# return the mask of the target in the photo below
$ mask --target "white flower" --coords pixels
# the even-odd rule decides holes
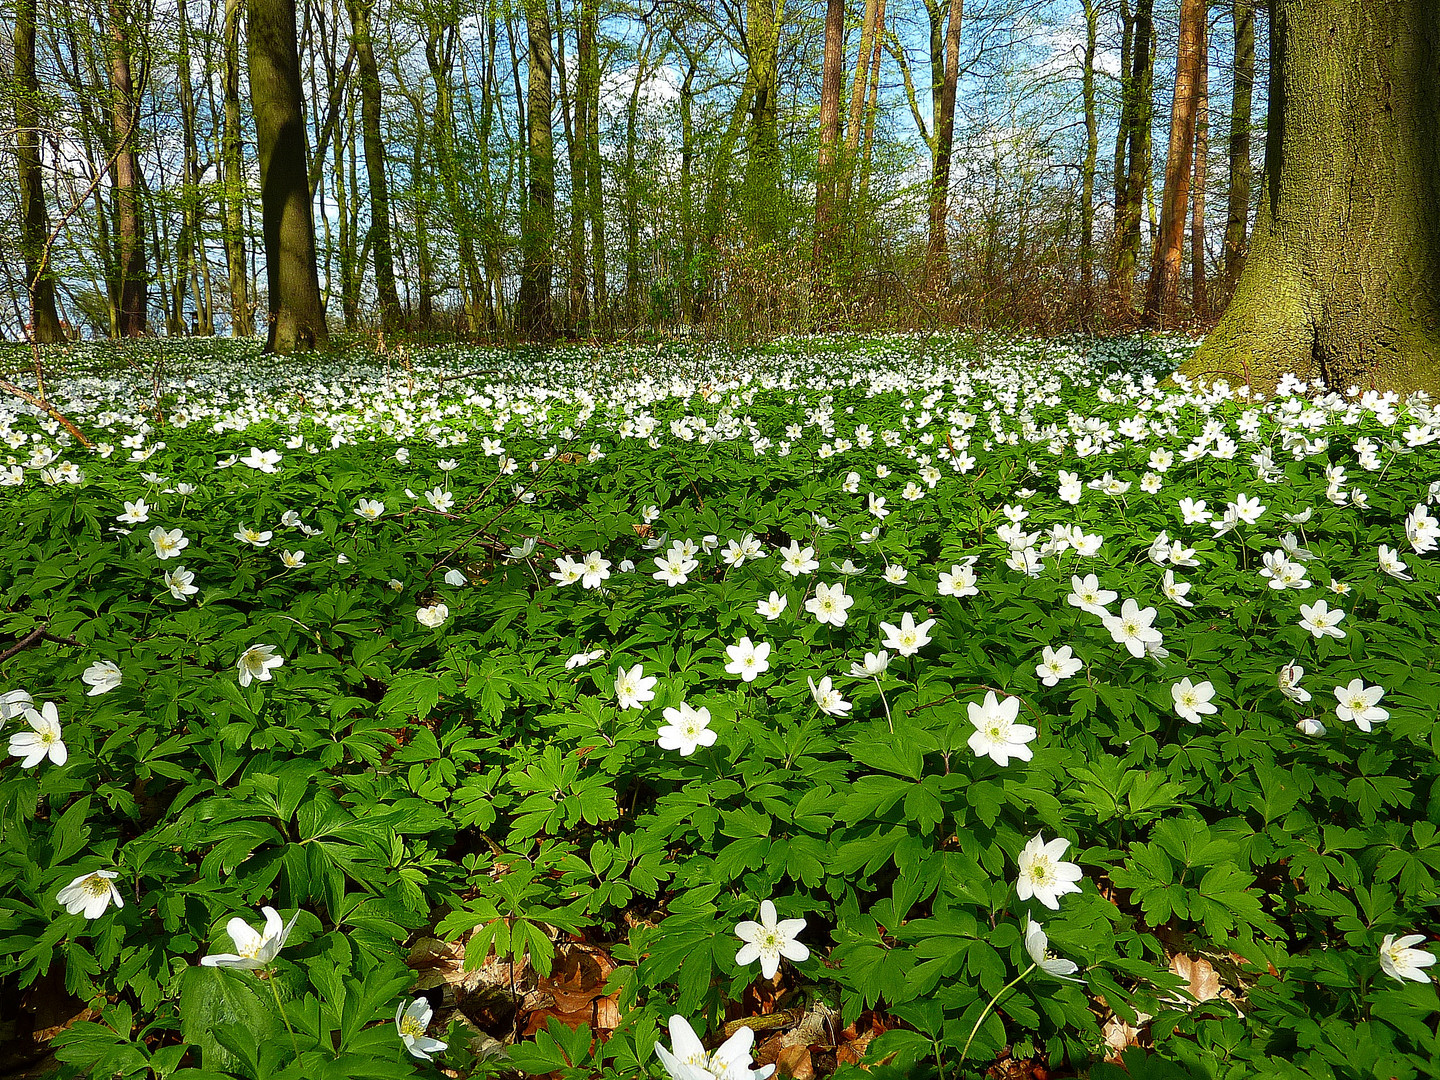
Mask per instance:
[[[188,546],[189,542],[180,528],[168,531],[161,526],[157,525],[149,532],[148,537],[154,546],[157,558],[164,560],[179,556],[181,550]]]
[[[889,661],[889,654],[884,649],[874,653],[865,653],[863,662],[852,662],[850,673],[851,677],[864,678],[877,678],[887,670]]]
[[[973,570],[973,560],[960,564],[954,564],[948,573],[943,572],[939,574],[937,589],[939,595],[962,597],[978,594],[977,578]]]
[[[449,617],[450,613],[447,605],[442,602],[437,602],[418,609],[416,614],[417,620],[421,625],[432,629],[440,627]]]
[[[442,513],[451,509],[455,502],[453,494],[438,486],[423,492],[423,496],[433,509]]]
[[[904,584],[908,577],[908,570],[904,567],[897,564],[890,564],[883,573],[883,577],[886,582],[897,585]]]
[[[1407,935],[1398,939],[1392,934],[1386,934],[1379,951],[1380,965],[1385,974],[1403,983],[1407,980],[1430,982],[1430,977],[1423,969],[1435,964],[1437,959],[1434,954],[1412,947],[1425,940],[1423,934]]]
[[[655,1050],[672,1080],[767,1080],[775,1070],[774,1064],[752,1070],[751,1057],[755,1031],[744,1025],[712,1055],[708,1054],[687,1021],[679,1015],[672,1015],[669,1022],[673,1053],[656,1043]]]
[[[883,497],[878,497],[873,491],[868,494],[868,511],[881,521],[890,514],[890,511],[885,509],[887,500]]]
[[[53,764],[61,767],[68,759],[68,751],[63,741],[62,731],[55,705],[46,701],[38,711],[32,708],[25,708],[23,715],[31,730],[18,732],[10,737],[8,750],[11,755],[22,758],[21,768],[32,768],[48,757]]]
[[[677,707],[667,707],[663,712],[664,717],[669,723],[659,729],[657,743],[662,750],[678,750],[681,756],[688,756],[700,746],[711,746],[716,742],[717,733],[709,729],[711,715],[707,707],[695,709],[683,702]]]
[[[469,582],[464,573],[457,568],[452,568],[447,570],[443,577],[444,584],[454,587],[460,587],[465,585]]]
[[[1066,598],[1069,604],[1094,615],[1105,617],[1109,615],[1107,605],[1118,597],[1116,591],[1101,589],[1097,575],[1089,574],[1082,579],[1078,576],[1072,576],[1072,593]]]
[[[1311,700],[1312,694],[1299,685],[1304,673],[1305,669],[1292,660],[1289,664],[1282,668],[1277,677],[1277,686],[1286,698],[1295,703],[1303,703]]]
[[[687,583],[689,574],[698,568],[699,564],[698,560],[686,556],[683,549],[673,547],[666,555],[653,559],[657,569],[652,575],[654,579],[672,587]]]
[[[278,912],[272,907],[265,906],[261,909],[266,921],[264,932],[258,932],[238,916],[228,921],[226,929],[237,951],[233,954],[212,954],[201,957],[201,966],[256,970],[268,967],[284,945],[300,914],[298,909],[288,922],[283,922]]]
[[[1184,607],[1194,607],[1193,602],[1185,598],[1194,586],[1190,583],[1180,582],[1175,579],[1173,570],[1166,570],[1162,582],[1162,593],[1170,600]]]
[[[82,673],[81,680],[92,688],[87,692],[87,696],[97,696],[111,691],[121,685],[122,673],[120,668],[108,659],[95,662]]]
[[[149,507],[142,497],[134,502],[124,501],[124,512],[116,517],[116,521],[123,524],[139,524],[147,521]]]
[[[242,522],[234,535],[235,539],[255,547],[260,548],[266,547],[274,535],[272,531],[260,531],[246,525]]]
[[[604,650],[596,650],[592,651],[584,651],[576,653],[567,658],[565,665],[566,670],[571,670],[588,665],[595,660],[600,659],[604,654]]]
[[[840,627],[844,625],[848,617],[848,610],[854,603],[854,598],[846,594],[843,582],[830,585],[823,583],[817,583],[814,596],[806,601],[805,607],[822,625],[827,624]]]
[[[194,573],[187,570],[182,566],[177,566],[174,570],[164,573],[162,579],[166,588],[175,599],[183,600],[199,591],[197,586],[193,584],[195,577]]]
[[[1039,833],[1027,843],[1019,857],[1019,873],[1016,887],[1018,898],[1023,901],[1033,897],[1052,910],[1058,910],[1060,895],[1080,891],[1079,881],[1083,878],[1083,872],[1077,864],[1060,860],[1070,845],[1068,840],[1060,837],[1046,843]]]
[[[819,568],[819,563],[814,559],[815,551],[813,547],[808,546],[801,548],[798,541],[794,541],[787,547],[779,550],[782,557],[781,570],[793,577],[797,577],[802,574],[811,572]]]
[[[1052,956],[1048,950],[1048,940],[1040,924],[1031,919],[1027,913],[1025,922],[1024,943],[1026,950],[1033,962],[1039,969],[1052,976],[1067,981],[1083,983],[1082,979],[1073,976],[1079,968],[1073,961]]]
[[[1063,645],[1057,651],[1046,645],[1043,650],[1041,663],[1036,666],[1036,674],[1046,686],[1055,686],[1062,679],[1071,677],[1083,668],[1083,661],[1073,655],[1070,645]]]
[[[1380,569],[1391,576],[1403,581],[1412,581],[1412,577],[1406,573],[1407,564],[1400,560],[1397,551],[1385,545],[1380,545],[1378,551],[1378,560]]]
[[[78,876],[68,885],[60,889],[56,897],[57,902],[63,905],[69,914],[83,913],[86,919],[100,918],[112,902],[118,908],[124,908],[124,902],[112,881],[118,877],[117,871],[98,870],[91,873]]]
[[[373,522],[379,519],[385,512],[385,504],[377,500],[361,499],[354,512],[365,520]]]
[[[1370,733],[1373,724],[1387,720],[1390,712],[1377,706],[1385,691],[1380,685],[1367,687],[1362,679],[1355,678],[1346,687],[1337,687],[1333,690],[1338,702],[1335,712],[1340,721],[1353,721],[1360,730]]]
[[[1300,605],[1301,618],[1298,625],[1311,632],[1316,639],[1327,635],[1337,638],[1345,638],[1345,632],[1338,627],[1339,622],[1345,618],[1345,612],[1341,610],[1330,610],[1326,602],[1322,599],[1317,601],[1312,605]]]
[[[239,684],[243,687],[248,686],[252,680],[268,681],[272,679],[271,670],[283,665],[284,659],[276,654],[276,647],[266,644],[256,644],[247,649],[239,658],[236,665],[239,672]]]
[[[898,655],[905,657],[915,654],[931,640],[928,631],[936,621],[933,617],[917,625],[912,614],[906,611],[899,626],[884,622],[880,622],[880,628],[885,634],[882,644],[887,648],[895,649]]]
[[[818,708],[828,716],[843,717],[851,711],[853,705],[844,699],[837,689],[832,688],[832,679],[826,675],[817,683],[811,678],[807,676],[807,683]]]
[[[1296,722],[1296,728],[1304,735],[1312,737],[1323,736],[1327,730],[1323,723],[1316,718],[1310,717],[1305,717]]]
[[[653,688],[659,680],[656,676],[644,676],[642,664],[637,664],[628,671],[621,666],[616,668],[615,688],[619,709],[624,710],[633,708],[639,709],[643,703],[653,700],[655,696]]]
[[[611,562],[603,558],[599,551],[591,551],[580,564],[582,588],[591,589],[599,587],[602,582],[610,576],[609,569]]]
[[[0,694],[0,728],[3,728],[5,722],[13,718],[17,718],[23,715],[26,710],[33,708],[33,699],[29,693],[22,689],[15,689]]]
[[[1251,499],[1242,493],[1236,496],[1235,502],[1227,504],[1227,514],[1232,508],[1237,519],[1247,524],[1255,524],[1266,509],[1257,498]]]
[[[769,668],[768,656],[771,650],[770,643],[752,643],[748,635],[742,637],[738,643],[726,647],[725,651],[730,659],[724,670],[729,674],[739,676],[744,682],[751,682]]]
[[[300,568],[305,564],[306,554],[303,550],[298,550],[292,551],[286,550],[281,552],[280,557],[283,565],[288,568]]]
[[[1196,500],[1187,497],[1180,500],[1179,507],[1184,524],[1203,524],[1213,519],[1213,512],[1208,509],[1205,500]]]
[[[577,562],[567,555],[558,557],[554,560],[558,570],[552,572],[548,575],[561,586],[573,584],[582,581],[584,569],[584,564]]]
[[[277,450],[260,450],[252,446],[249,454],[239,460],[240,464],[265,473],[272,474],[278,471],[277,466],[283,458]]]
[[[769,620],[773,620],[780,617],[788,607],[788,598],[772,590],[768,597],[757,602],[757,614]]]
[[[967,742],[978,757],[988,756],[1000,767],[1008,766],[1011,756],[1027,762],[1033,758],[1033,752],[1027,744],[1035,739],[1038,733],[1035,727],[1014,723],[1018,715],[1019,699],[1011,696],[1000,702],[993,691],[988,691],[983,704],[972,702],[968,704],[969,719],[976,729]]]
[[[809,948],[796,939],[805,926],[806,919],[777,920],[777,913],[773,902],[767,899],[760,905],[760,922],[742,921],[735,927],[735,933],[746,944],[737,952],[736,963],[742,967],[760,959],[762,978],[771,979],[777,973],[781,957],[796,963],[804,962],[809,956]]]
[[[1172,685],[1172,696],[1176,713],[1182,718],[1193,724],[1201,723],[1201,714],[1212,714],[1218,711],[1216,706],[1211,701],[1214,695],[1214,686],[1207,680],[1195,685],[1187,677]]]
[[[432,1018],[432,1009],[427,1000],[421,996],[408,1004],[402,1000],[397,1008],[395,1019],[397,1032],[407,1051],[417,1059],[429,1061],[432,1054],[447,1049],[446,1042],[427,1037],[425,1033]]]
[[[1163,639],[1161,632],[1152,626],[1157,611],[1152,607],[1141,609],[1134,599],[1125,599],[1119,616],[1103,615],[1102,622],[1117,644],[1123,644],[1134,658],[1140,658],[1145,655],[1147,646],[1151,644],[1159,645]]]

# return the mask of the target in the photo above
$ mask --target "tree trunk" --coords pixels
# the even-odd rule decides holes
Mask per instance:
[[[1256,0],[1232,0],[1235,50],[1229,145],[1229,187],[1221,288],[1226,299],[1232,294],[1244,265],[1251,194],[1251,133],[1252,95],[1255,71],[1255,28]]]
[[[30,310],[30,339],[42,344],[62,342],[65,336],[57,313],[53,278],[47,266],[49,226],[41,167],[39,128],[39,88],[35,65],[36,0],[18,0],[14,32],[15,76],[16,151],[20,201],[20,238]]]
[[[653,38],[647,33],[642,40],[635,68],[635,76],[627,106],[627,116],[624,167],[626,261],[626,301],[630,323],[637,325],[641,306],[641,290],[639,251],[639,237],[640,233],[638,175],[636,164],[638,105],[646,74]]]
[[[109,0],[108,10],[113,128],[116,148],[113,172],[116,203],[117,279],[117,335],[123,337],[138,337],[146,334],[148,311],[148,285],[141,201],[139,158],[136,150],[139,114],[132,77],[130,49],[131,29],[121,0]]]
[[[948,284],[950,275],[947,245],[949,183],[954,134],[954,120],[959,67],[960,30],[963,18],[964,0],[949,0],[941,85],[935,125],[936,144],[932,164],[926,268],[926,285],[933,290]]]
[[[819,121],[815,208],[814,267],[817,276],[832,277],[837,221],[836,193],[840,134],[840,102],[843,78],[845,0],[827,0]]]
[[[308,177],[307,143],[297,46],[295,0],[248,0],[248,39],[249,78],[256,129],[268,294],[267,352],[286,354],[305,349],[324,350],[328,345],[328,330],[318,282],[314,225]]]
[[[396,285],[384,140],[381,128],[383,104],[378,68],[374,53],[369,8],[365,0],[346,0],[355,45],[361,106],[361,120],[367,180],[369,188],[370,243],[373,253],[382,326],[387,332],[397,327],[400,321],[400,308]]]
[[[776,240],[780,206],[778,120],[778,44],[783,8],[774,0],[746,0],[746,43],[749,81],[753,88],[751,107],[752,126],[745,181],[746,207],[756,242],[763,245]]]
[[[1208,23],[1202,11],[1200,26],[1200,61],[1197,71],[1198,82],[1195,133],[1195,147],[1192,188],[1191,247],[1192,309],[1197,318],[1207,318],[1209,310],[1206,256],[1206,229],[1205,225],[1208,145],[1209,130],[1208,69]]]
[[[478,333],[483,322],[484,299],[487,289],[476,252],[473,217],[461,194],[455,150],[456,127],[452,82],[455,30],[448,27],[444,29],[432,28],[427,32],[426,45],[427,62],[436,88],[434,131],[436,162],[456,238],[461,276],[462,303],[470,334]]]
[[[577,98],[584,96],[586,124],[583,139],[585,143],[586,180],[585,191],[590,230],[591,284],[593,295],[592,318],[603,324],[607,306],[607,271],[605,229],[605,213],[599,127],[600,72],[597,41],[598,31],[598,0],[580,0],[580,21],[577,45]]]
[[[571,188],[570,205],[570,229],[568,259],[568,324],[577,328],[587,318],[587,296],[584,279],[585,265],[585,189],[587,177],[585,164],[584,141],[576,135],[584,126],[585,103],[579,92],[579,79],[570,79],[565,57],[565,22],[561,0],[555,0],[556,64],[559,77],[561,110]]]
[[[1183,269],[1183,253],[1193,165],[1195,129],[1206,0],[1181,0],[1176,75],[1173,91],[1169,143],[1166,159],[1158,236],[1153,249],[1152,268],[1148,285],[1145,318],[1147,325],[1161,327],[1173,321]]]
[[[239,34],[242,0],[225,0],[224,33],[224,70],[222,148],[222,175],[224,191],[223,232],[231,306],[231,336],[251,336],[255,333],[249,297],[247,261],[245,251],[244,204],[245,181],[244,176],[239,87],[240,79]]]
[[[1347,0],[1273,0],[1271,30],[1272,73],[1263,197],[1247,263],[1225,316],[1184,370],[1203,377],[1223,376],[1269,390],[1285,372],[1344,391],[1349,387],[1440,392],[1440,125],[1440,82],[1435,68],[1440,49],[1440,6],[1429,0],[1400,0],[1384,5],[1356,5]]]
[[[1095,216],[1094,193],[1099,144],[1099,136],[1095,86],[1095,60],[1098,42],[1099,0],[1083,0],[1086,25],[1086,42],[1083,55],[1082,94],[1087,141],[1082,173],[1081,214],[1081,325],[1088,330],[1092,322],[1094,306],[1094,220]]]
[[[870,82],[866,107],[863,116],[863,129],[860,159],[858,163],[859,177],[858,193],[862,211],[868,202],[868,191],[872,150],[876,119],[878,115],[878,95],[884,40],[884,20],[886,0],[878,0],[877,13],[877,31],[873,39],[870,63]]]
[[[358,182],[358,152],[355,140],[354,98],[348,91],[339,102],[341,112],[337,120],[334,171],[338,241],[339,283],[342,312],[346,330],[353,332],[359,327],[359,285],[357,269],[357,250],[358,212],[355,205],[358,200],[354,193]]]
[[[174,283],[174,307],[182,317],[187,288],[195,306],[191,327],[202,332],[210,320],[199,287],[199,264],[204,257],[200,210],[199,185],[201,175],[196,130],[196,107],[191,76],[188,17],[186,0],[178,0],[176,14],[179,103],[183,147],[181,204],[182,222],[177,248],[178,257]]]
[[[526,124],[527,129],[528,195],[522,219],[522,272],[518,302],[521,332],[530,339],[547,340],[553,335],[551,307],[552,252],[554,228],[554,163],[551,121],[552,99],[551,77],[552,67],[551,29],[545,0],[526,0],[525,11],[528,38],[527,69],[528,74]]]
[[[1132,294],[1141,246],[1141,220],[1151,167],[1151,146],[1153,66],[1153,0],[1138,0],[1132,19],[1132,64],[1124,90],[1128,122],[1124,127],[1129,157],[1123,193],[1119,199],[1116,212],[1117,246],[1116,287],[1122,318],[1132,315]]]

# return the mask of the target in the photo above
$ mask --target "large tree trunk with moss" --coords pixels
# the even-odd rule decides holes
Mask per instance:
[[[36,0],[19,0],[14,31],[15,72],[16,155],[20,195],[20,239],[31,312],[30,333],[33,341],[44,344],[61,342],[65,339],[56,308],[53,278],[46,265],[49,226],[41,168],[39,129],[39,89],[35,66]]]
[[[117,274],[113,294],[117,311],[116,330],[119,337],[140,337],[147,332],[148,284],[141,202],[141,176],[137,149],[139,113],[131,66],[132,25],[120,0],[110,0],[108,7],[112,120],[115,142],[113,177],[116,204]]]
[[[1430,0],[1401,0],[1385,5],[1357,5],[1348,0],[1274,0],[1271,33],[1272,76],[1263,197],[1246,265],[1227,313],[1184,370],[1201,378],[1224,377],[1269,390],[1286,371],[1337,388],[1440,389],[1440,127],[1440,5]]]
[[[358,67],[363,143],[369,194],[370,238],[376,273],[376,285],[383,329],[392,330],[399,325],[401,315],[395,275],[384,142],[381,127],[383,101],[377,62],[374,54],[369,5],[363,0],[348,0],[346,4],[352,27],[352,36]]]
[[[322,349],[328,347],[328,332],[318,280],[315,237],[307,163],[307,142],[297,48],[295,0],[248,0],[248,44],[250,87],[256,127],[269,310],[266,352],[285,354],[309,348]]]

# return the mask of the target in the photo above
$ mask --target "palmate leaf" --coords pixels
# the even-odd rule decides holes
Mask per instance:
[[[226,1026],[250,1032],[258,1044],[282,1025],[274,1014],[274,1003],[263,1000],[257,991],[254,973],[198,966],[188,968],[182,977],[178,1001],[182,1037],[200,1050],[202,1064],[208,1069],[225,1070],[232,1068],[237,1062],[233,1038],[222,1038]]]

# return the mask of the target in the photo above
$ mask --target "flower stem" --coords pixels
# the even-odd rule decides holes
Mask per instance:
[[[278,1011],[287,1029],[295,1056],[298,1062],[299,1055],[298,1046],[293,1029],[290,1024],[279,995],[278,990],[274,977],[274,972],[272,971],[267,981],[271,987]]]
[[[1033,971],[1039,964],[1033,963],[1023,971],[1013,980],[1005,985],[989,1002],[978,1018],[963,1048],[960,1057],[960,1063],[965,1060],[970,1046],[982,1023],[1004,994],[1020,982]]]

